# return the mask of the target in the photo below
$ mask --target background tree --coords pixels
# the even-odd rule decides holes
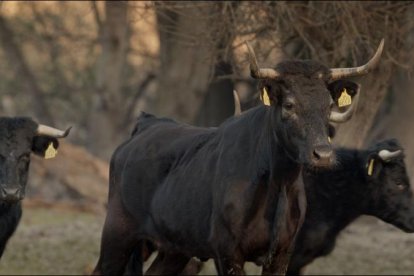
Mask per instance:
[[[3,114],[23,114],[33,116],[46,123],[52,123],[59,127],[76,126],[70,139],[74,143],[85,146],[96,155],[108,159],[117,144],[128,135],[131,126],[141,110],[189,123],[207,126],[217,125],[233,113],[232,89],[236,88],[242,96],[242,103],[246,108],[258,104],[255,82],[249,75],[244,40],[249,40],[253,45],[263,66],[273,66],[284,58],[313,58],[333,67],[358,65],[366,62],[376,49],[381,38],[385,38],[385,49],[379,68],[373,73],[362,79],[362,89],[360,105],[353,120],[346,124],[339,126],[335,144],[361,147],[365,141],[384,98],[392,106],[393,95],[385,97],[387,92],[394,93],[392,82],[399,82],[398,74],[403,75],[411,69],[412,55],[409,39],[413,20],[411,14],[412,2],[381,1],[357,2],[194,2],[91,2],[5,2],[1,4],[0,33],[2,37],[0,58],[9,62],[0,65],[0,96]]]

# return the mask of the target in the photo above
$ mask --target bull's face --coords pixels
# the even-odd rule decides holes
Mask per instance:
[[[369,151],[366,161],[367,192],[366,197],[368,201],[367,208],[367,214],[373,215],[378,217],[385,221],[394,225],[406,232],[414,232],[414,198],[412,188],[410,184],[403,158],[403,154],[402,149],[396,140],[388,140],[378,144]]]
[[[30,156],[32,152],[41,156],[45,156],[46,150],[52,147],[57,150],[58,142],[56,138],[66,136],[68,132],[64,132],[40,125],[28,118],[0,118],[0,201],[7,202],[15,202],[24,198],[30,161]]]
[[[335,159],[329,137],[330,131],[329,122],[341,123],[347,121],[351,118],[357,104],[359,95],[359,85],[349,81],[344,80],[344,78],[366,74],[371,69],[378,63],[383,47],[383,40],[374,57],[365,65],[354,68],[340,68],[330,69],[316,61],[288,61],[278,64],[275,69],[269,68],[259,68],[252,48],[247,44],[249,51],[251,76],[261,80],[259,87],[262,94],[262,98],[271,111],[272,125],[273,130],[288,156],[295,161],[301,164],[305,164],[311,167],[328,167],[334,164]]]
[[[332,110],[335,108],[335,103],[340,93],[345,89],[353,99],[359,90],[359,86],[353,82],[340,80],[329,83],[328,80],[319,78],[316,76],[307,77],[301,74],[299,75],[286,75],[277,80],[262,80],[260,89],[262,93],[268,93],[270,103],[275,120],[274,124],[276,133],[278,138],[282,143],[288,155],[298,163],[305,164],[311,167],[329,167],[335,162],[335,158],[330,141],[330,137],[332,137],[332,125],[329,124]],[[304,62],[301,67],[312,65]],[[321,70],[315,70],[317,75]]]

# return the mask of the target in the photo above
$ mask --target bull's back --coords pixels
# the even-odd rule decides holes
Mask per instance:
[[[119,147],[116,151],[111,161],[111,181],[120,188],[123,203],[127,210],[138,220],[142,220],[150,210],[151,201],[154,195],[174,165],[180,157],[187,149],[187,145],[191,143],[196,137],[202,135],[207,132],[211,132],[211,129],[197,128],[175,122],[171,120],[158,119],[153,117],[150,122],[144,120],[143,127],[136,127],[131,138]]]

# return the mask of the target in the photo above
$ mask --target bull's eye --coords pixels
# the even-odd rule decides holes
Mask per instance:
[[[294,105],[291,103],[284,103],[283,106],[284,109],[288,111],[291,111],[293,109]]]

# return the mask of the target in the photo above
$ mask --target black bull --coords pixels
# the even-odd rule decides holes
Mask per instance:
[[[349,224],[362,215],[369,215],[374,216],[409,233],[414,233],[414,198],[404,162],[403,149],[395,139],[389,139],[374,144],[365,150],[342,149],[336,149],[337,165],[331,169],[317,172],[310,170],[304,170],[304,179],[307,201],[307,210],[304,223],[299,232],[287,271],[287,275],[296,275],[303,274],[304,268],[316,258],[327,255],[334,249],[336,240],[339,235]],[[201,269],[201,264],[194,260],[186,266],[185,272],[195,274]],[[146,244],[149,255],[154,249],[151,244]],[[162,265],[167,265],[174,260],[168,260],[164,259]],[[132,274],[137,274],[136,270],[131,269]]]
[[[369,215],[374,216],[407,232],[414,233],[414,198],[404,162],[403,149],[395,139],[390,139],[374,144],[365,150],[337,149],[337,155],[338,164],[333,169],[319,172],[305,171],[304,176],[308,207],[304,224],[299,232],[294,252],[289,265],[288,274],[293,275],[299,274],[304,267],[318,257],[328,255],[334,248],[336,239],[342,230],[361,215]]]
[[[293,61],[281,63],[274,69],[259,69],[251,51],[251,75],[262,80],[259,88],[265,89],[270,101],[270,106],[260,106],[227,121],[217,128],[198,128],[145,114],[139,118],[131,138],[118,147],[111,160],[108,211],[102,236],[101,253],[94,274],[122,274],[133,249],[147,239],[156,244],[160,251],[174,257],[174,265],[168,267],[168,271],[153,271],[160,259],[156,259],[149,271],[153,273],[172,273],[181,271],[191,257],[196,256],[202,259],[214,258],[218,272],[222,274],[244,274],[242,264],[246,261],[253,261],[264,266],[263,273],[285,273],[296,235],[304,219],[306,200],[301,174],[302,164],[314,167],[329,167],[335,161],[328,138],[329,121],[342,122],[350,119],[354,104],[344,114],[332,111],[333,103],[344,89],[357,100],[360,86],[341,78],[367,73],[378,61],[382,48],[382,42],[376,54],[368,64],[356,68],[330,69],[314,61]]]
[[[39,124],[29,118],[21,117],[12,118],[6,117],[0,117],[0,227],[0,258],[8,241],[16,229],[21,217],[22,209],[20,201],[24,198],[27,179],[29,171],[30,157],[31,153],[44,157],[51,144],[56,151],[59,144],[57,138],[62,138],[68,135],[70,129],[63,131]]]

